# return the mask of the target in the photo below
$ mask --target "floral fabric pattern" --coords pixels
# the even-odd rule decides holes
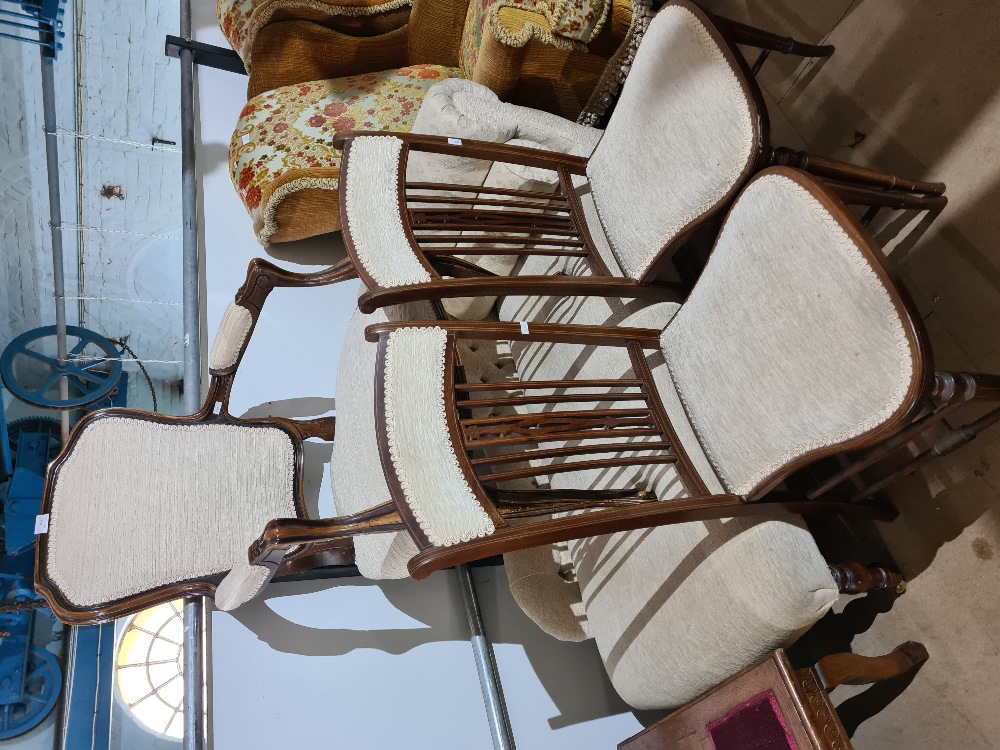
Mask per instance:
[[[217,20],[220,28],[234,50],[245,60],[248,49],[244,49],[244,45],[249,48],[249,34],[250,20],[257,0],[219,0],[217,4]]]
[[[545,39],[556,44],[558,37],[585,44],[599,33],[605,22],[613,0],[472,0],[466,19],[460,50],[459,59],[463,75],[472,80],[483,36],[483,31],[492,14],[496,13],[501,7],[518,9],[541,15],[549,23],[549,29],[542,30]],[[512,39],[500,38],[504,43],[519,44]]]
[[[586,43],[590,41],[601,31],[610,9],[611,0],[547,0],[542,3],[542,12],[551,21],[553,34]]]
[[[333,140],[338,133],[352,130],[409,131],[415,120],[420,105],[429,87],[444,79],[462,76],[457,68],[434,65],[414,65],[400,69],[286,86],[261,94],[250,101],[242,111],[230,145],[229,160],[233,183],[258,228],[263,225],[268,200],[274,190],[294,171],[302,178],[302,170],[322,170],[325,178],[336,180],[339,175],[341,151],[333,147]]]
[[[498,3],[498,0],[473,0],[470,3],[459,52],[459,60],[464,77],[471,79],[474,71],[489,10]],[[514,0],[514,4],[521,5],[523,0]]]

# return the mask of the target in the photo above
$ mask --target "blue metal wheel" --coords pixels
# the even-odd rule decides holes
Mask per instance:
[[[75,326],[67,326],[67,361],[60,365],[56,352],[56,326],[46,326],[31,330],[14,339],[0,355],[0,377],[7,388],[17,398],[30,404],[46,408],[63,409],[81,408],[104,398],[115,389],[122,371],[119,351],[104,337],[90,330]],[[68,384],[68,397],[60,396],[60,382],[64,378]]]
[[[56,657],[43,649],[31,646],[26,656],[26,677],[24,683],[24,691],[18,700],[0,706],[0,741],[10,739],[30,731],[44,720],[52,710],[58,700],[62,686],[62,674]]]

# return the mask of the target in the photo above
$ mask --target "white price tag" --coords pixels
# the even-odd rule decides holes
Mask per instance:
[[[455,145],[460,146],[463,144],[462,139],[449,137],[447,140],[449,145]]]
[[[243,145],[247,145],[250,142],[251,138],[250,134],[244,134],[242,137],[242,141]]]
[[[521,320],[520,324],[520,328],[521,334],[525,335],[529,335],[529,326],[527,322]]]
[[[49,524],[49,514],[36,515],[34,528],[34,532],[36,535],[41,534],[45,534],[48,532]]]

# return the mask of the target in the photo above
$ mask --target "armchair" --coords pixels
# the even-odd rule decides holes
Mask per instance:
[[[599,295],[627,299],[668,299],[682,287],[659,282],[678,248],[698,229],[718,219],[751,174],[771,164],[792,164],[826,177],[848,203],[937,210],[945,206],[944,184],[910,180],[769,145],[767,113],[759,87],[731,38],[728,22],[721,23],[686,0],[676,0],[659,11],[643,39],[614,112],[592,154],[575,155],[415,133],[339,133],[332,142],[344,152],[340,216],[346,247],[369,291],[358,302],[363,311],[414,299],[447,300],[452,297],[523,295]],[[540,173],[556,192],[476,189],[447,180],[415,181],[406,168],[417,153],[429,165],[434,154],[515,165]],[[484,256],[507,262],[484,270],[479,264]]]

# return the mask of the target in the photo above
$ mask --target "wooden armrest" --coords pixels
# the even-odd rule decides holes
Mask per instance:
[[[405,530],[404,526],[399,516],[394,503],[390,501],[353,515],[324,519],[291,518],[270,520],[260,537],[248,549],[248,559],[251,564],[262,564],[269,561],[279,563],[288,548],[306,544],[325,542],[368,533],[380,533]]]
[[[331,443],[335,438],[335,429],[336,417],[330,416],[304,420],[295,419],[289,420],[294,426],[303,440],[315,437]]]
[[[434,327],[441,328],[459,338],[477,340],[486,339],[528,341],[608,346],[626,346],[631,342],[637,342],[646,347],[658,347],[662,330],[652,328],[607,327],[564,324],[526,324],[523,329],[521,323],[494,323],[478,321],[428,321],[424,322],[392,322],[373,324],[366,328],[365,337],[368,342],[377,342],[381,336],[403,327],[423,328]]]
[[[442,279],[388,288],[373,288],[359,298],[358,306],[363,313],[368,314],[381,307],[419,300],[434,300],[461,297],[493,297],[510,295],[529,296],[596,296],[631,299],[644,299],[660,302],[684,302],[686,290],[682,285],[670,283],[645,284],[629,279],[601,276],[500,276],[472,278],[463,277]]]
[[[439,154],[494,161],[500,161],[508,163],[553,170],[564,168],[575,174],[585,174],[588,158],[557,152],[492,142],[442,136],[399,132],[359,131],[350,131],[336,135],[333,143],[334,147],[342,150],[348,141],[356,137],[373,136],[392,136],[403,140],[408,148]]]

